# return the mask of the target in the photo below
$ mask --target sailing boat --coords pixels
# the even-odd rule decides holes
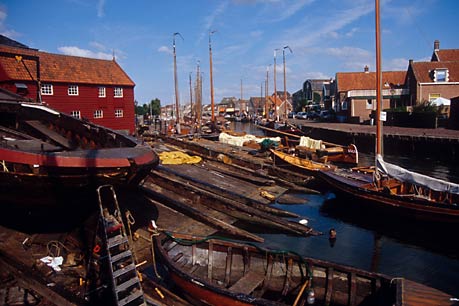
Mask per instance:
[[[379,0],[375,0],[376,24],[376,91],[377,106],[376,111],[377,115],[376,122],[376,155],[374,167],[360,167],[347,170],[340,169],[320,171],[321,178],[343,194],[352,196],[367,206],[372,204],[377,207],[385,209],[397,215],[408,216],[415,219],[455,223],[459,223],[459,184],[449,182],[410,171],[398,166],[385,162],[382,155],[382,133],[381,110],[382,101],[381,97],[382,85],[380,34],[379,9]]]

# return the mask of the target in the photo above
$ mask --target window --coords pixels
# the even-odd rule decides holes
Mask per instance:
[[[373,105],[372,101],[373,103],[372,99],[367,99],[366,108],[368,110],[373,110]]]
[[[448,74],[448,69],[435,69],[434,74],[434,81],[437,82],[448,82],[449,72]]]
[[[44,95],[53,95],[53,85],[51,84],[41,84],[41,94]]]
[[[115,112],[115,116],[116,118],[120,118],[123,117],[123,110],[121,109],[116,109]]]
[[[94,118],[103,118],[103,111],[101,110],[95,110],[94,113]]]
[[[115,87],[114,90],[114,97],[123,97],[123,88],[119,87]]]
[[[69,85],[68,88],[68,95],[70,95],[77,96],[78,94],[78,86],[76,85]]]
[[[442,96],[438,93],[433,93],[435,94],[429,94],[429,102],[431,102],[436,99],[441,97]]]
[[[348,102],[346,99],[344,102],[343,100],[342,106],[342,110],[347,110],[348,108]]]
[[[104,87],[99,87],[98,90],[98,97],[106,97],[106,88]]]
[[[71,116],[78,119],[81,119],[81,115],[80,111],[71,111]]]

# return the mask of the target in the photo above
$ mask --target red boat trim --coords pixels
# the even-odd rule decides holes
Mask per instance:
[[[5,149],[0,149],[0,155],[2,160],[9,162],[42,166],[63,167],[73,167],[77,168],[86,167],[102,168],[113,167],[129,167],[131,164],[127,158],[98,158],[76,157],[70,157],[55,155],[37,154],[24,152]],[[141,161],[147,160],[148,153],[140,158]],[[135,157],[134,160],[138,160]]]

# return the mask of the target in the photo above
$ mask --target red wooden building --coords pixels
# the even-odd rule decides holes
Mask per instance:
[[[105,60],[54,54],[35,50],[16,42],[16,44],[4,43],[5,37],[0,42],[0,87],[34,100],[42,102],[52,108],[79,118],[85,118],[94,123],[131,134],[135,131],[134,83],[115,60]]]

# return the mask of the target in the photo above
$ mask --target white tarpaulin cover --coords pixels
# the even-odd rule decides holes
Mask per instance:
[[[325,146],[322,145],[322,140],[316,140],[309,137],[303,136],[301,136],[299,145],[302,146],[306,147],[310,149],[315,149],[317,150],[324,149]]]
[[[378,170],[385,174],[398,180],[403,182],[407,182],[421,186],[427,187],[435,191],[444,192],[455,194],[459,194],[459,184],[457,184],[434,178],[425,175],[410,171],[398,166],[385,162],[384,161],[381,155],[377,155],[377,166]]]
[[[441,105],[450,106],[451,102],[450,100],[442,97],[438,97],[440,98],[437,98],[431,101],[432,104],[439,106]]]
[[[223,132],[219,134],[219,142],[237,146],[243,146],[244,143],[250,141],[254,141],[258,143],[259,143],[266,139],[270,139],[272,141],[280,143],[281,139],[280,137],[257,137],[253,135],[248,134],[243,136],[233,136]]]

